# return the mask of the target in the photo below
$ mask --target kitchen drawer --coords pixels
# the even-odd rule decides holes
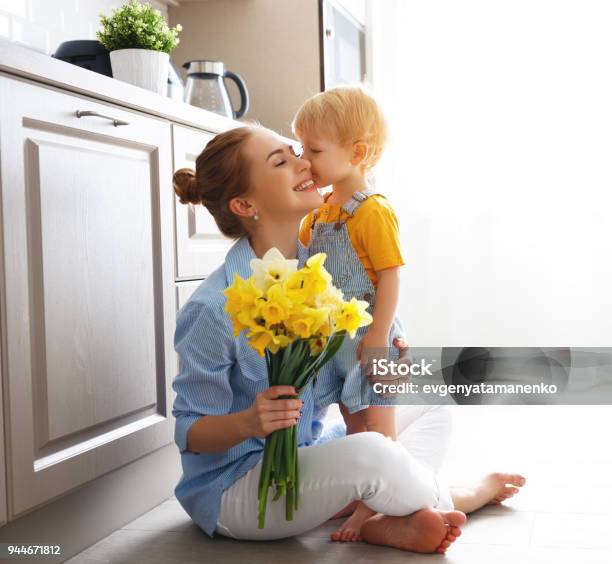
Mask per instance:
[[[213,218],[203,205],[180,204],[179,198],[175,195],[176,250],[177,254],[176,275],[177,280],[202,278],[208,275],[224,262],[225,255],[234,242],[222,235],[218,229]],[[182,126],[173,125],[174,157],[174,171],[186,167],[195,169],[195,161],[208,142],[213,138],[214,134],[201,131]]]

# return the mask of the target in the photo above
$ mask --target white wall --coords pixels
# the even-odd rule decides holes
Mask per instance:
[[[374,84],[391,120],[391,145],[381,164],[378,186],[390,194],[398,210],[407,262],[403,277],[401,312],[413,345],[570,346],[609,346],[612,342],[612,173],[612,76],[609,70],[612,50],[612,6],[604,0],[518,0],[500,3],[487,0],[393,1],[374,3]]]
[[[128,2],[121,0],[0,0],[0,36],[19,42],[43,53],[52,54],[60,43],[67,40],[82,39],[95,39],[95,33],[99,28],[99,13],[110,14],[111,9],[118,7]],[[167,16],[167,9],[164,1],[148,0],[152,5]]]

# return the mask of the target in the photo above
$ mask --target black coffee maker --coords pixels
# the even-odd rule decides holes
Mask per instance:
[[[109,53],[103,45],[98,40],[71,40],[60,44],[52,57],[62,60],[112,78],[112,73]]]

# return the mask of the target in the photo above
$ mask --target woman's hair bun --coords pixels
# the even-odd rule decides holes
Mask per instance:
[[[198,192],[198,188],[195,170],[188,168],[183,168],[176,171],[173,176],[173,184],[174,190],[179,199],[182,204],[198,204],[202,201],[201,196]]]

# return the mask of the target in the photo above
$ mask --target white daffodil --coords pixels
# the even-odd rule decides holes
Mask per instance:
[[[329,285],[328,289],[324,292],[316,295],[315,300],[315,306],[318,307],[331,306],[335,308],[338,308],[342,306],[344,298],[342,291],[334,286]]]
[[[272,248],[265,253],[262,259],[253,259],[250,263],[256,286],[261,290],[265,292],[271,285],[284,282],[287,278],[297,270],[298,263],[298,259],[286,259],[277,248]]]

